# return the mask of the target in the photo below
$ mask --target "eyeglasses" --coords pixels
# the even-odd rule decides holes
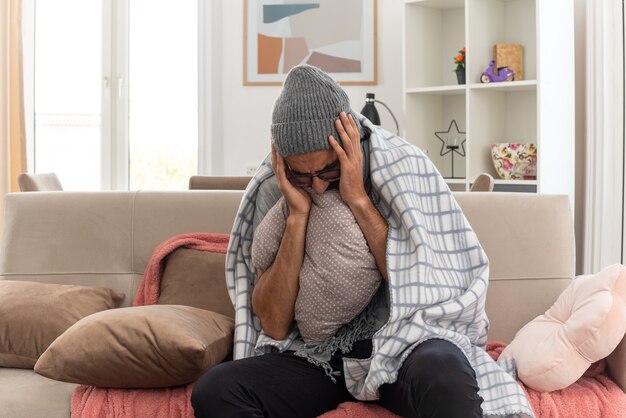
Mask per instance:
[[[340,167],[338,159],[328,167],[314,173],[310,174],[305,174],[293,172],[288,168],[287,176],[291,183],[297,186],[302,187],[311,186],[313,182],[313,178],[317,177],[321,180],[329,182],[337,182],[340,178]]]

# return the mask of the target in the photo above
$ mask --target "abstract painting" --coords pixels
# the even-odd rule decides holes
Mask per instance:
[[[328,73],[342,85],[372,85],[377,83],[377,52],[376,47],[377,37],[376,0],[244,0],[244,85],[280,85],[291,68],[304,63],[319,67]]]

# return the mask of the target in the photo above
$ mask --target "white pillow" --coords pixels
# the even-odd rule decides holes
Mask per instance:
[[[509,346],[502,353],[498,361],[514,359],[520,380],[530,388],[540,391],[552,391],[565,388],[580,378],[591,364],[608,356],[620,343],[626,332],[626,267],[616,263],[596,274],[577,277],[559,297],[550,309],[544,314],[534,319],[519,331]]]

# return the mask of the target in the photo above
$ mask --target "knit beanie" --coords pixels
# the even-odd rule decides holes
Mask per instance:
[[[335,126],[335,122],[338,118],[341,111],[352,115],[362,137],[363,129],[357,117],[351,110],[348,96],[342,88],[327,74],[318,68],[313,66],[303,64],[292,68],[286,78],[283,89],[275,103],[272,118],[271,133],[274,144],[278,152],[284,156],[307,153],[316,151],[333,149],[328,142],[328,138],[331,134],[341,145],[341,140]]]

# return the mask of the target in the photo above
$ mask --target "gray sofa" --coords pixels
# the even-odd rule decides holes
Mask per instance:
[[[97,192],[91,193],[57,192],[20,193],[7,195],[3,235],[0,244],[0,279],[39,281],[51,283],[96,285],[109,287],[126,295],[124,306],[130,305],[153,248],[160,242],[174,235],[187,232],[229,232],[242,195],[242,191],[195,190],[179,192]],[[548,308],[570,281],[574,271],[574,240],[571,214],[566,196],[502,193],[457,193],[457,198],[486,251],[491,263],[487,311],[491,321],[490,339],[510,341],[518,329]],[[32,370],[0,368],[0,418],[41,418],[69,417],[71,392],[76,385],[53,381],[35,374]],[[609,360],[611,376],[624,388],[626,384],[626,345],[623,341]]]

